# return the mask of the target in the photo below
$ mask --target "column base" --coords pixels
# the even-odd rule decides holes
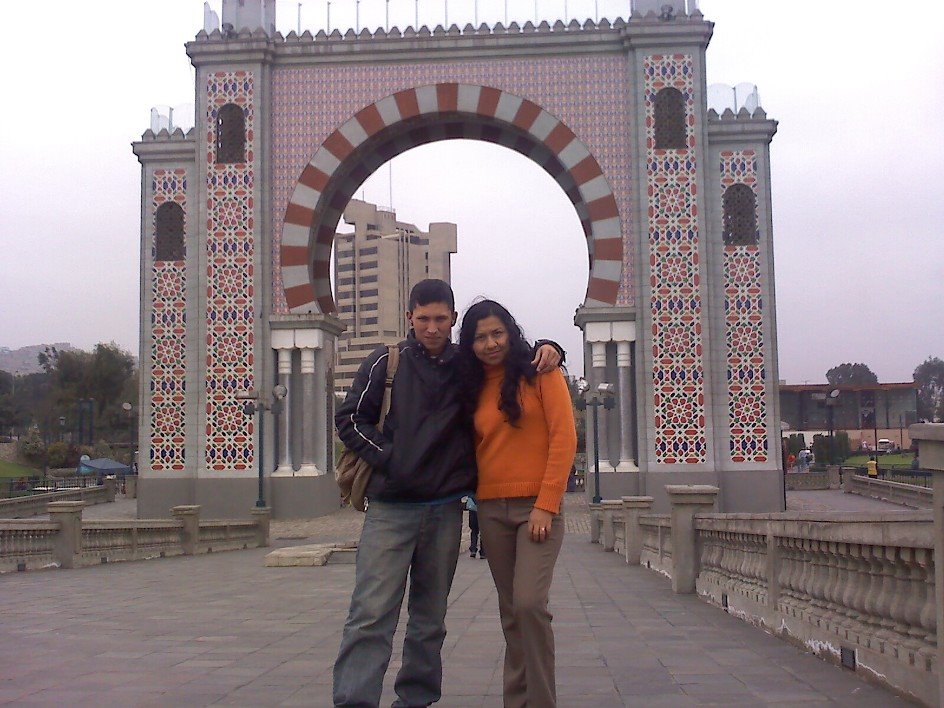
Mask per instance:
[[[321,476],[325,475],[325,472],[321,470],[314,464],[303,464],[295,474],[295,476]]]
[[[276,477],[290,477],[295,476],[295,471],[291,465],[280,465],[272,474],[271,476]]]
[[[616,472],[640,472],[638,467],[633,460],[621,460],[615,469]]]

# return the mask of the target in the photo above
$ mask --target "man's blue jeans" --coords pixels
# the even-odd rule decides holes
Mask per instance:
[[[409,574],[408,620],[403,648],[402,665],[395,682],[395,707],[428,706],[441,697],[442,670],[441,651],[446,632],[444,623],[448,596],[456,569],[462,522],[462,507],[459,501],[435,505],[370,501],[357,551],[355,586],[334,672],[334,705],[376,708],[381,698],[383,678],[391,657],[392,643]]]

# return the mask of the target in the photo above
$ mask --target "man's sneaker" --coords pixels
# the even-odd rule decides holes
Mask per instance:
[[[476,556],[476,551],[474,550],[470,550],[470,554],[469,554],[471,558],[475,558]]]
[[[486,559],[486,555],[484,552],[480,552],[479,554],[479,558],[482,559]]]

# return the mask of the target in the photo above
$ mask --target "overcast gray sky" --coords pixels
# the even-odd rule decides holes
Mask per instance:
[[[708,83],[757,83],[765,111],[781,123],[771,151],[780,377],[790,382],[823,381],[826,368],[844,361],[865,361],[883,381],[910,380],[913,368],[929,355],[944,357],[944,249],[940,246],[944,201],[938,167],[944,162],[939,115],[944,115],[944,45],[937,35],[944,16],[941,3],[901,5],[820,1],[701,0],[702,12],[717,25],[708,53]],[[7,31],[0,48],[7,88],[0,125],[0,347],[66,340],[85,349],[100,341],[114,341],[137,354],[141,174],[129,145],[146,129],[151,105],[193,103],[193,72],[183,46],[203,25],[201,0],[121,1],[34,0],[4,6]],[[432,145],[402,155],[363,185],[365,198],[386,205],[391,198],[400,218],[425,228],[429,221],[455,221],[459,227],[459,253],[453,261],[459,309],[479,293],[503,299],[520,318],[530,336],[553,336],[577,354],[581,338],[570,322],[586,286],[586,252],[575,213],[549,177],[523,157],[491,145],[463,142]],[[567,9],[571,17],[627,15],[629,0],[538,0],[540,15],[553,23]],[[326,22],[326,0],[303,2],[302,25],[317,32]],[[384,0],[360,0],[361,25],[384,25]],[[354,24],[354,0],[332,0],[332,26]],[[390,0],[391,24],[412,24],[414,0]],[[420,23],[443,22],[443,0],[419,0]],[[504,0],[478,0],[479,21],[504,20]],[[449,0],[449,22],[473,21],[473,0]],[[297,2],[279,2],[279,28],[286,33],[297,24]],[[533,18],[534,0],[508,0],[510,19]],[[516,258],[494,256],[499,248],[508,248]]]

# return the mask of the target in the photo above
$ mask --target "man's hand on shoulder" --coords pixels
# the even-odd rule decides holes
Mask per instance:
[[[536,367],[537,373],[542,374],[551,371],[559,366],[561,362],[561,356],[557,348],[550,344],[543,344],[538,348],[534,358],[531,363]]]

